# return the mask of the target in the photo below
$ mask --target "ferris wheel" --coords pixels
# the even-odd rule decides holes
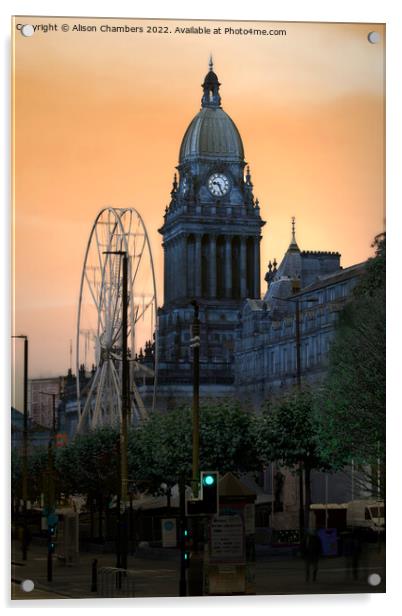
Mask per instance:
[[[127,255],[127,355],[129,359],[129,422],[142,421],[155,404],[157,379],[157,297],[152,252],[146,229],[140,214],[133,208],[120,209],[109,207],[99,212],[92,227],[86,250],[81,279],[78,309],[76,347],[78,420],[77,433],[107,425],[119,426],[122,416],[123,329],[122,324],[123,284],[123,255]],[[82,379],[82,374],[90,369],[90,376]]]

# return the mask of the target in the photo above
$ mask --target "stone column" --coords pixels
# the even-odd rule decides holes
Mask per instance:
[[[167,303],[169,299],[169,290],[168,269],[168,247],[165,242],[163,247],[164,249],[164,303]]]
[[[247,275],[247,254],[246,237],[240,237],[240,295],[241,299],[245,298],[247,293],[246,277]]]
[[[232,298],[232,236],[225,236],[225,257],[224,264],[225,262],[224,271],[224,280],[225,298]]]
[[[209,235],[209,279],[208,283],[209,289],[209,293],[210,297],[215,298],[217,290],[217,270],[216,247],[216,235]]]
[[[253,242],[253,248],[254,252],[253,259],[253,270],[254,268],[253,275],[254,278],[253,283],[254,283],[253,288],[254,298],[259,299],[261,294],[260,285],[260,236],[254,237]]]
[[[182,235],[180,239],[180,244],[179,257],[181,261],[180,266],[180,297],[187,297],[187,235]]]
[[[176,269],[177,247],[177,240],[173,239],[170,243],[170,299],[172,300],[176,299],[176,294],[177,286],[176,281],[177,279],[175,271]]]
[[[201,264],[202,266],[201,257],[201,239],[202,241],[201,235],[197,234],[195,237],[195,244],[194,267],[194,272],[195,280],[194,285],[195,293],[195,297],[201,297]]]

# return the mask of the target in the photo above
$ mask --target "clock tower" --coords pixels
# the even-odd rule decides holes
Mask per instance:
[[[214,71],[211,57],[208,72],[202,85],[201,109],[189,124],[182,141],[171,193],[170,202],[165,211],[163,224],[159,231],[163,237],[164,259],[164,304],[159,313],[158,347],[159,351],[159,389],[167,395],[170,388],[175,391],[175,397],[188,396],[191,390],[191,368],[190,327],[193,316],[192,300],[196,300],[200,308],[201,333],[200,362],[201,394],[213,396],[231,394],[233,385],[233,363],[234,337],[241,305],[245,298],[260,298],[260,250],[261,228],[265,223],[261,220],[258,200],[254,198],[250,170],[245,161],[243,143],[237,127],[221,106],[220,83]]]

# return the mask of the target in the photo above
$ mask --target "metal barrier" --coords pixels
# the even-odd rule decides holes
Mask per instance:
[[[97,593],[99,597],[108,598],[116,598],[135,597],[134,571],[111,567],[102,567],[97,569]]]

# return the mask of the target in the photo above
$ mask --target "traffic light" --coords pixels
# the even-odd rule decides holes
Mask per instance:
[[[219,490],[218,486],[219,480],[219,473],[216,471],[202,471],[201,474],[200,498],[198,499],[186,501],[186,515],[190,516],[201,515],[211,515],[219,513]]]
[[[203,507],[204,513],[209,514],[214,514],[218,513],[219,509],[219,505],[218,484],[219,475],[217,471],[201,471],[201,481],[202,497]]]
[[[48,548],[49,552],[54,553],[56,545],[55,546],[56,528],[56,524],[49,524],[48,527]]]
[[[193,542],[192,531],[186,528],[185,528],[183,532],[184,537],[183,538],[183,556],[185,563],[186,567],[189,567],[190,563],[191,554],[191,550],[193,546]]]

